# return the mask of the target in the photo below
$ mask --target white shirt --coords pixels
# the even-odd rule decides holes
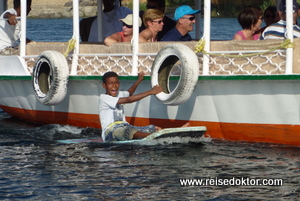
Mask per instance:
[[[3,18],[4,14],[8,12],[12,14],[17,15],[17,12],[14,8],[7,10],[0,16],[0,50],[10,46],[18,46],[20,37],[21,24],[18,20],[18,23],[15,25],[10,25],[7,20]]]
[[[116,121],[122,121],[126,122],[126,120],[123,105],[121,105],[117,104],[118,100],[123,97],[127,97],[130,95],[128,91],[119,91],[118,95],[115,97],[111,96],[107,94],[102,94],[100,95],[99,104],[99,116],[101,121],[102,133],[102,137],[104,141],[105,139],[104,132],[110,124]]]
[[[128,14],[132,14],[132,12],[129,8],[125,7],[118,7],[113,10],[109,12],[103,12],[102,18],[103,26],[102,35],[103,33],[103,39],[113,34],[114,33],[122,31],[122,26],[123,24],[124,23],[119,20],[125,18]],[[93,22],[91,26],[88,42],[98,42],[98,18],[96,18]]]
[[[286,21],[282,20],[279,21],[269,26],[268,26],[262,34],[260,39],[285,39],[286,37],[286,30],[287,32],[286,25]],[[300,37],[300,27],[296,25],[293,25],[293,37],[296,38]]]

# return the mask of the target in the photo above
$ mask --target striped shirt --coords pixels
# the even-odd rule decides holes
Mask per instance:
[[[266,39],[285,39],[286,37],[286,21],[282,20],[280,20],[280,21],[276,23],[271,25],[265,29],[265,30],[262,34],[260,38],[261,40]],[[293,26],[294,31],[293,32],[294,38],[296,38],[300,37],[300,27],[296,25]]]

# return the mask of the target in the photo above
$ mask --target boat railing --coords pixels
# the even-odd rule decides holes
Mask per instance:
[[[242,75],[263,74],[267,75],[272,74],[284,74],[286,62],[286,50],[279,47],[285,41],[279,40],[269,40],[267,41],[210,41],[211,50],[207,55],[209,59],[209,75]],[[130,43],[118,43],[108,47],[102,44],[80,44],[80,51],[78,55],[77,64],[76,75],[101,75],[110,70],[116,71],[119,75],[132,75],[132,56]],[[156,43],[143,43],[139,44],[138,63],[138,71],[143,71],[150,76],[152,64],[159,50],[163,47],[172,43],[169,42],[158,42]],[[31,72],[37,57],[43,50],[55,50],[63,53],[67,48],[67,43],[43,43],[27,44],[27,53],[32,54],[25,57],[29,72]],[[300,39],[294,39],[295,49],[294,56],[294,63],[299,62],[300,56],[296,54],[299,50],[300,43]],[[207,53],[197,53],[199,64],[200,75],[203,75],[203,54]],[[183,43],[195,51],[196,41],[191,42]],[[67,57],[71,72],[72,61],[72,51]],[[175,68],[173,75],[177,75],[180,70],[180,63]],[[297,69],[297,65],[294,65],[293,73],[299,73],[300,69]],[[268,50],[273,49],[272,52]]]
[[[291,26],[288,26],[289,38],[292,44],[285,48],[280,45],[285,42],[281,40],[251,41],[210,41],[210,34],[211,0],[204,0],[204,25],[203,39],[207,40],[203,49],[204,50],[197,53],[199,64],[199,75],[238,75],[243,74],[247,75],[258,74],[285,74],[300,73],[300,68],[297,66],[300,61],[300,56],[296,53],[300,52],[300,39],[293,39]],[[102,44],[80,44],[79,39],[79,28],[78,1],[73,1],[73,8],[74,12],[73,21],[73,38],[75,41],[74,50],[67,57],[71,75],[100,75],[109,70],[113,70],[122,75],[136,75],[137,72],[143,70],[150,76],[151,67],[156,55],[162,47],[173,42],[138,43],[137,39],[132,44],[128,43],[118,43],[108,47]],[[45,44],[39,43],[24,45],[24,33],[21,47],[20,56],[25,58],[28,70],[31,72],[37,57],[43,50],[55,50],[64,53],[67,48],[68,43],[49,43]],[[198,43],[197,41],[183,43],[194,50]],[[139,8],[138,1],[134,1],[133,11],[137,15]],[[292,15],[292,2],[287,2],[288,11],[286,15]],[[175,65],[174,75],[180,74],[180,63]],[[138,27],[137,21],[134,17],[134,27]],[[26,27],[21,28],[26,34]],[[27,17],[22,13],[22,19]],[[22,6],[26,8],[23,3],[27,1],[22,1]],[[102,5],[102,1],[100,0],[98,5]],[[290,19],[288,25],[292,24]],[[134,28],[135,32],[139,30]]]

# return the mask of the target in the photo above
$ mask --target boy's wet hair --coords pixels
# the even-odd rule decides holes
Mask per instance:
[[[119,77],[118,74],[112,71],[108,71],[110,72],[107,72],[103,75],[102,80],[103,83],[106,83],[106,79],[110,78],[111,77]]]

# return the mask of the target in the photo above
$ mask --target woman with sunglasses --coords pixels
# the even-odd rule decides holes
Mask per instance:
[[[104,41],[105,45],[109,46],[113,44],[113,43],[122,42],[131,42],[133,35],[133,15],[131,14],[129,14],[125,17],[127,18],[120,19],[121,22],[123,22],[122,31],[123,32],[118,32],[111,35],[107,37],[106,37]],[[140,18],[139,19],[139,27],[141,26],[142,22]]]
[[[156,42],[157,40],[157,36],[158,32],[162,31],[164,23],[163,20],[164,16],[163,12],[160,11],[155,9],[150,9],[146,10],[143,16],[143,21],[146,27],[146,29],[139,33],[139,41],[142,42]]]
[[[162,31],[158,32],[157,36],[157,40],[160,41],[162,38],[169,30],[173,29],[176,25],[176,21],[175,21],[166,15],[164,15],[163,21],[164,23]],[[146,6],[147,10],[150,9],[154,9],[159,10],[164,13],[165,13],[165,7],[166,3],[165,0],[147,0]],[[146,28],[144,24],[142,24],[140,31],[142,31]],[[142,19],[145,11],[140,11],[140,15]]]

